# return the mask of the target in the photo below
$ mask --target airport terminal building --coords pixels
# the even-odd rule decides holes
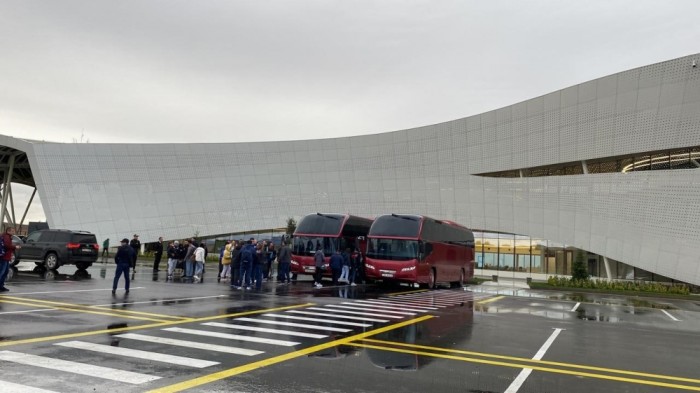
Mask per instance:
[[[700,67],[700,53],[610,75],[482,114],[428,126],[364,136],[296,141],[202,144],[64,144],[0,136],[3,175],[2,202],[5,220],[19,224],[21,215],[12,213],[11,183],[36,187],[50,227],[93,231],[99,239],[121,239],[137,232],[144,241],[224,234],[284,226],[288,217],[299,217],[311,212],[345,212],[368,217],[389,213],[409,213],[453,220],[482,233],[500,233],[492,256],[494,243],[482,235],[479,268],[499,270],[502,259],[514,274],[566,274],[569,246],[585,250],[597,257],[596,276],[609,277],[632,278],[654,276],[700,285]],[[562,246],[542,249],[537,271],[517,249],[526,246],[521,236],[529,238],[530,256],[541,240]],[[510,248],[502,247],[501,239],[512,239]]]

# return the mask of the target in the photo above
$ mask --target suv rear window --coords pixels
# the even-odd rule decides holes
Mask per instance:
[[[96,243],[96,236],[92,234],[80,234],[74,233],[72,236],[72,242],[77,243]]]

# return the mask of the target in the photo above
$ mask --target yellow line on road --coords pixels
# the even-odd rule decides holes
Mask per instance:
[[[190,323],[205,321],[215,319],[231,318],[236,317],[279,311],[296,308],[307,307],[314,305],[313,303],[307,303],[305,304],[268,309],[249,311],[237,313],[226,314],[213,317],[195,318],[185,321],[171,321],[127,327],[111,329],[104,329],[85,332],[73,333],[44,337],[16,340],[0,341],[0,347],[35,343],[75,338],[103,334],[113,334],[127,331],[148,329]]]
[[[28,298],[7,296],[3,296],[1,299],[8,299],[25,302],[36,303],[35,306],[46,304],[65,307],[76,308],[75,312],[83,312],[84,309],[93,309],[107,311],[122,314],[129,314],[149,316],[164,319],[174,319],[189,320],[190,318],[185,317],[151,313],[129,310],[111,309],[107,309],[102,306],[95,306],[51,301]]]
[[[700,391],[700,386],[694,386],[675,384],[632,378],[618,377],[609,375],[559,369],[538,366],[530,364],[509,363],[489,360],[472,358],[418,351],[356,343],[347,343],[347,345],[365,348],[424,356],[456,360],[467,362],[522,369],[530,369],[538,371],[569,375],[586,377],[623,382],[662,387],[694,391]]]
[[[516,357],[469,351],[436,347],[373,339],[364,339],[363,342],[365,342],[410,348],[449,353],[464,355],[478,356],[488,358],[507,360],[519,362],[528,362],[537,365],[545,365],[572,368],[595,371],[635,376],[658,379],[663,379],[681,382],[700,384],[700,379],[696,379],[672,376],[615,369],[567,363]]]
[[[353,341],[360,340],[367,337],[413,324],[421,322],[434,317],[430,315],[426,315],[418,318],[402,322],[341,339],[332,341],[285,354],[262,360],[215,373],[190,380],[159,388],[150,391],[147,393],[169,393],[178,392],[227,378],[247,372],[279,363],[313,353],[325,349],[341,345],[346,345]]]
[[[47,305],[40,305],[42,306],[51,308],[55,310],[67,311],[101,315],[134,319],[139,320],[149,321],[164,322],[164,320],[152,318],[135,316],[133,315],[124,315],[116,314],[111,312],[107,312],[95,311],[83,309],[78,309],[66,307]],[[0,300],[0,303],[5,303],[21,305],[36,307],[41,304],[33,303],[16,301],[6,300]]]
[[[485,304],[497,301],[502,299],[506,297],[507,296],[497,296],[495,297],[490,298],[483,300],[478,301],[475,303],[480,304]]]

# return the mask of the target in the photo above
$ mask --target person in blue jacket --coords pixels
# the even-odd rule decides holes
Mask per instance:
[[[123,273],[125,280],[125,293],[129,294],[129,288],[130,284],[129,273],[130,268],[137,258],[134,249],[129,244],[129,240],[125,238],[121,241],[121,245],[117,250],[115,256],[116,270],[113,285],[112,294],[115,295],[120,277]]]

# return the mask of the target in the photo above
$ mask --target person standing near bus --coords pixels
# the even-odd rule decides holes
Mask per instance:
[[[277,258],[278,262],[278,274],[277,278],[278,282],[290,284],[290,279],[289,274],[291,263],[291,251],[289,246],[288,241],[283,240],[282,246],[278,252]]]
[[[341,254],[342,258],[342,270],[340,275],[339,282],[349,283],[349,276],[351,263],[350,250],[349,248],[346,248],[344,252]]]
[[[339,249],[334,252],[334,253],[330,258],[330,265],[332,277],[332,285],[338,285],[338,280],[341,274],[342,269],[343,265],[343,258]]]
[[[323,286],[321,282],[322,282],[323,273],[325,262],[325,256],[321,247],[317,247],[316,251],[314,255],[315,270],[314,275],[314,287],[320,288]]]

